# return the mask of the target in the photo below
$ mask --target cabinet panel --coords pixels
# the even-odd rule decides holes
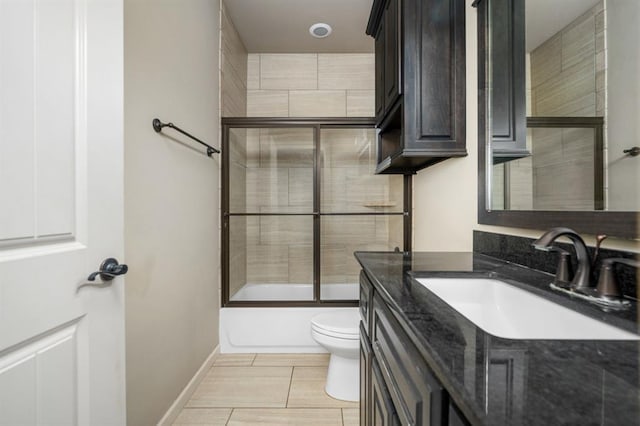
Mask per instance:
[[[385,63],[385,36],[384,25],[380,25],[377,30],[375,36],[375,115],[377,124],[379,124],[383,117],[384,111],[385,87],[384,89]]]
[[[400,36],[399,31],[401,27],[399,10],[400,0],[388,0],[384,15],[384,23],[383,23],[385,35],[384,50],[384,93],[385,113],[389,112],[400,93],[400,73],[399,64],[400,60],[399,56],[400,50]]]
[[[427,141],[454,148],[460,145],[464,147],[465,133],[465,83],[464,2],[456,0],[439,1],[416,1],[415,12],[419,18],[416,26],[417,32],[414,36],[417,44],[415,48],[419,53],[421,59],[415,72],[417,77],[417,92],[421,95],[416,101],[416,117],[408,116],[408,121],[415,117],[416,123],[409,123],[416,143]]]
[[[480,9],[479,13],[488,13],[488,35],[491,47],[490,68],[492,87],[491,95],[492,121],[491,125],[493,154],[498,162],[520,157],[527,154],[526,149],[526,128],[525,33],[520,29],[524,28],[525,11],[524,0],[493,0],[480,6],[489,10]]]
[[[373,359],[371,363],[371,404],[372,408],[371,413],[370,425],[376,426],[399,425],[400,423],[395,411],[395,409],[384,381],[382,373],[375,359]]]
[[[363,270],[360,274],[360,294],[359,305],[361,318],[364,329],[368,336],[371,334],[370,323],[370,318],[371,308],[373,293],[373,287]]]
[[[371,391],[371,362],[372,358],[371,347],[367,332],[362,322],[360,325],[360,426],[367,426],[369,423],[369,419],[368,408],[371,407],[370,397]]]
[[[448,420],[447,426],[469,426],[469,424],[464,417],[453,403],[449,403]]]
[[[372,339],[372,345],[375,357],[385,375],[393,402],[398,412],[398,416],[402,424],[421,425],[439,425],[443,418],[443,404],[446,400],[441,386],[435,378],[424,360],[392,315],[378,296],[374,294],[372,325],[373,329]]]

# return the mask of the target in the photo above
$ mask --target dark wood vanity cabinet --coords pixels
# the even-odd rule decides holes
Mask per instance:
[[[364,272],[360,276],[361,293],[361,312],[362,320],[360,330],[361,337],[360,362],[361,379],[360,420],[361,425],[431,425],[438,426],[467,424],[464,418],[450,400],[446,391],[434,375],[424,358],[381,297],[377,293]]]
[[[450,157],[466,155],[465,124],[465,11],[464,0],[374,0],[366,33],[375,38],[375,112],[377,125],[379,129],[377,173],[409,174]]]
[[[486,18],[489,25],[482,28],[487,33],[480,35],[487,38],[491,48],[489,62],[483,72],[490,73],[490,80],[492,85],[491,98],[492,115],[491,119],[492,155],[494,165],[531,155],[526,146],[526,71],[525,56],[526,52],[524,27],[525,15],[525,0],[492,0],[479,3],[479,16]]]

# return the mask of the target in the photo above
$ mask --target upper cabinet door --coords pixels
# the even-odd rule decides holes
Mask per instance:
[[[400,19],[401,15],[399,9],[401,0],[388,0],[384,15],[384,21],[383,25],[385,34],[384,57],[384,91],[385,113],[389,111],[397,99],[401,92],[400,67],[400,42],[401,36],[399,32],[401,27]]]
[[[407,111],[405,115],[405,122],[407,129],[407,145],[416,148],[422,147],[434,150],[461,151],[466,155],[465,142],[465,10],[464,1],[456,0],[412,0],[410,9],[407,14],[406,31],[407,40],[404,53],[404,59],[408,74],[413,76],[414,93],[417,97],[407,97]],[[417,52],[417,60],[411,60],[412,52]]]
[[[489,71],[492,84],[491,99],[492,116],[491,131],[494,162],[502,162],[528,155],[526,148],[526,119],[525,36],[524,32],[525,6],[524,0],[493,0],[481,3],[479,13],[487,13],[489,23],[487,36],[491,46]]]
[[[377,29],[375,36],[375,112],[376,122],[379,123],[382,119],[384,114],[385,100],[385,90],[384,86],[385,80],[385,30],[384,25],[380,25]]]

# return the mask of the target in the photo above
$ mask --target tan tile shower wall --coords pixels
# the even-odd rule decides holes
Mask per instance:
[[[249,54],[247,70],[247,115],[254,117],[371,117],[374,109],[374,56],[370,54]],[[232,186],[231,207],[253,213],[311,213],[313,209],[313,136],[310,130],[274,129],[250,129],[241,135],[238,131],[236,135],[243,147],[232,151]],[[234,252],[245,251],[244,263],[231,264],[231,295],[245,283],[313,283],[313,221],[311,216],[253,216],[240,220],[235,216],[236,226],[245,228],[244,241],[231,241],[232,259],[242,259]],[[322,137],[335,143],[322,145],[323,184],[322,203],[324,211],[339,212],[362,212],[381,211],[379,206],[397,211],[402,209],[402,178],[387,181],[387,177],[373,177],[373,168],[375,152],[373,133],[356,135],[347,131],[332,130]],[[402,217],[351,216],[322,219],[322,283],[357,283],[359,270],[352,254],[354,250],[363,248],[385,250],[402,244]]]
[[[531,113],[535,116],[604,116],[605,64],[604,25],[604,5],[602,1],[531,52],[530,60],[531,74]]]
[[[530,56],[531,86],[530,99],[532,116],[604,116],[606,112],[605,101],[605,76],[606,72],[605,49],[604,1],[596,5],[533,51]],[[533,177],[533,208],[549,210],[555,209],[593,210],[593,136],[583,129],[533,129],[533,162],[531,166]]]
[[[236,29],[227,12],[225,4],[221,1],[221,21],[220,32],[221,36],[220,55],[220,104],[222,117],[245,117],[247,112],[247,67],[248,53]],[[230,253],[230,276],[235,277],[230,282],[230,294],[234,294],[246,281],[247,259],[247,219],[243,217],[236,217],[230,223],[230,246],[235,248]],[[247,130],[237,129],[231,136],[230,145],[231,149],[230,176],[235,188],[243,192],[246,187]],[[232,211],[244,211],[246,207],[246,197],[235,197],[230,207]]]
[[[247,110],[247,62],[248,56],[247,51],[238,33],[228,15],[224,2],[221,5],[221,51],[220,62],[221,76],[220,80],[221,88],[221,97],[222,117],[242,117],[246,116]]]
[[[249,116],[258,117],[369,117],[374,115],[374,54],[248,54],[247,111]]]

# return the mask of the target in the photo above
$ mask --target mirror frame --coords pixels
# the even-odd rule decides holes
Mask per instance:
[[[477,0],[473,5],[477,7],[478,55],[478,203],[478,224],[542,230],[554,227],[562,226],[571,228],[578,232],[596,235],[599,234],[632,239],[640,238],[640,212],[606,211],[576,211],[490,210],[487,205],[487,142],[490,136],[489,127],[489,111],[488,62],[487,58],[488,50],[488,1]]]

